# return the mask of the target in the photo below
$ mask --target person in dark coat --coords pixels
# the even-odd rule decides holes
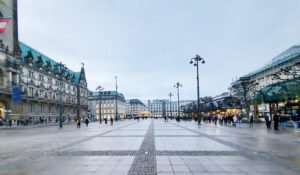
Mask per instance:
[[[279,119],[279,115],[280,114],[276,113],[273,118],[274,122],[274,130],[278,130]]]
[[[86,127],[88,127],[89,121],[88,119],[85,119]]]
[[[250,123],[249,121],[250,124],[251,129],[253,127],[253,123],[254,119],[252,114],[250,117]]]
[[[113,117],[110,118],[111,124],[113,127]]]
[[[272,120],[270,114],[265,114],[265,119],[267,128],[270,129],[271,128],[270,125],[271,127],[271,122]]]

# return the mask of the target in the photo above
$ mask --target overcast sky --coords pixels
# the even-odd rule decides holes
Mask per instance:
[[[119,90],[128,98],[138,98],[142,100],[161,98],[167,98],[169,92],[176,93],[176,89],[172,86],[178,81],[184,85],[181,90],[181,99],[196,99],[196,70],[188,61],[197,54],[206,59],[206,64],[200,66],[200,82],[201,96],[214,96],[226,91],[235,77],[244,75],[262,66],[278,54],[292,46],[300,43],[300,0],[294,0],[159,0],[19,0],[19,40],[29,45],[57,61],[61,61],[74,71],[80,71],[81,62],[84,62],[89,89],[94,90],[99,83],[107,90],[115,89],[114,77],[118,75]]]

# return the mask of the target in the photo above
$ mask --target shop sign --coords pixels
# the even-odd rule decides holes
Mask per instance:
[[[4,33],[6,30],[7,24],[11,21],[8,19],[0,19],[0,33]]]

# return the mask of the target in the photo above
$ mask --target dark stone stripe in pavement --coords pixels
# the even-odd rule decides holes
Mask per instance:
[[[116,135],[110,136],[112,135],[108,135],[104,136],[98,136],[101,137],[144,137],[144,135]]]
[[[145,155],[145,151],[140,151],[120,150],[116,150],[114,151],[65,151],[54,154],[56,156],[132,156]],[[175,151],[162,150],[158,151],[154,151],[153,155],[160,156],[240,156],[243,154],[239,151]]]
[[[163,151],[156,151],[156,156],[240,156],[242,153],[239,151],[167,151],[161,150]]]
[[[152,120],[139,150],[140,153],[145,153],[143,154],[138,154],[135,158],[128,173],[128,175],[153,175],[157,174],[156,168],[156,164],[155,145],[154,126],[154,121]]]
[[[289,161],[281,158],[281,157],[278,156],[273,152],[260,151],[252,150],[246,147],[218,138],[216,136],[205,134],[201,132],[201,127],[199,131],[194,130],[189,128],[185,126],[183,126],[178,123],[169,122],[172,124],[176,126],[178,126],[189,131],[193,132],[210,139],[223,144],[230,147],[234,148],[238,150],[242,153],[242,156],[246,157],[253,160],[256,159],[263,159],[269,161],[273,161],[273,162],[285,167],[287,167],[291,170],[297,172],[299,172],[300,171],[300,167]]]

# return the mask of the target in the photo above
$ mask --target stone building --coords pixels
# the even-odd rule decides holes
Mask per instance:
[[[55,61],[18,40],[17,5],[17,0],[8,0],[4,3],[0,1],[0,24],[2,19],[7,19],[11,20],[6,25],[6,30],[0,33],[0,101],[1,119],[16,120],[20,120],[28,122],[39,121],[47,119],[53,121],[58,119],[59,115],[60,103],[62,104],[62,113],[64,120],[69,120],[77,118],[82,118],[87,116],[87,95],[88,93],[84,67],[83,66],[79,72],[75,72],[69,69],[64,65]],[[12,102],[12,88],[19,90],[21,97],[21,101],[17,102]]]
[[[92,120],[99,120],[101,114],[101,119],[106,119],[104,118],[111,119],[109,118],[117,119],[121,119],[125,117],[125,113],[126,107],[125,105],[126,101],[122,93],[121,93],[114,91],[102,91],[99,97],[99,92],[95,92],[89,91],[88,102],[89,111],[89,115]],[[101,101],[99,100],[101,97]],[[99,106],[101,103],[101,107]],[[101,109],[101,113],[100,112]]]
[[[163,117],[163,116],[165,112],[166,116],[178,116],[179,112],[178,111],[178,102],[176,101],[169,102],[171,101],[164,99],[155,99],[157,100],[148,101],[148,105],[150,110],[150,113],[152,117]],[[180,102],[179,100],[180,114],[181,115],[183,115],[182,107],[194,101],[192,100],[181,100]]]
[[[126,115],[131,117],[142,116],[149,116],[148,107],[142,102],[138,99],[130,99],[126,101],[126,107],[127,107],[126,111]]]

